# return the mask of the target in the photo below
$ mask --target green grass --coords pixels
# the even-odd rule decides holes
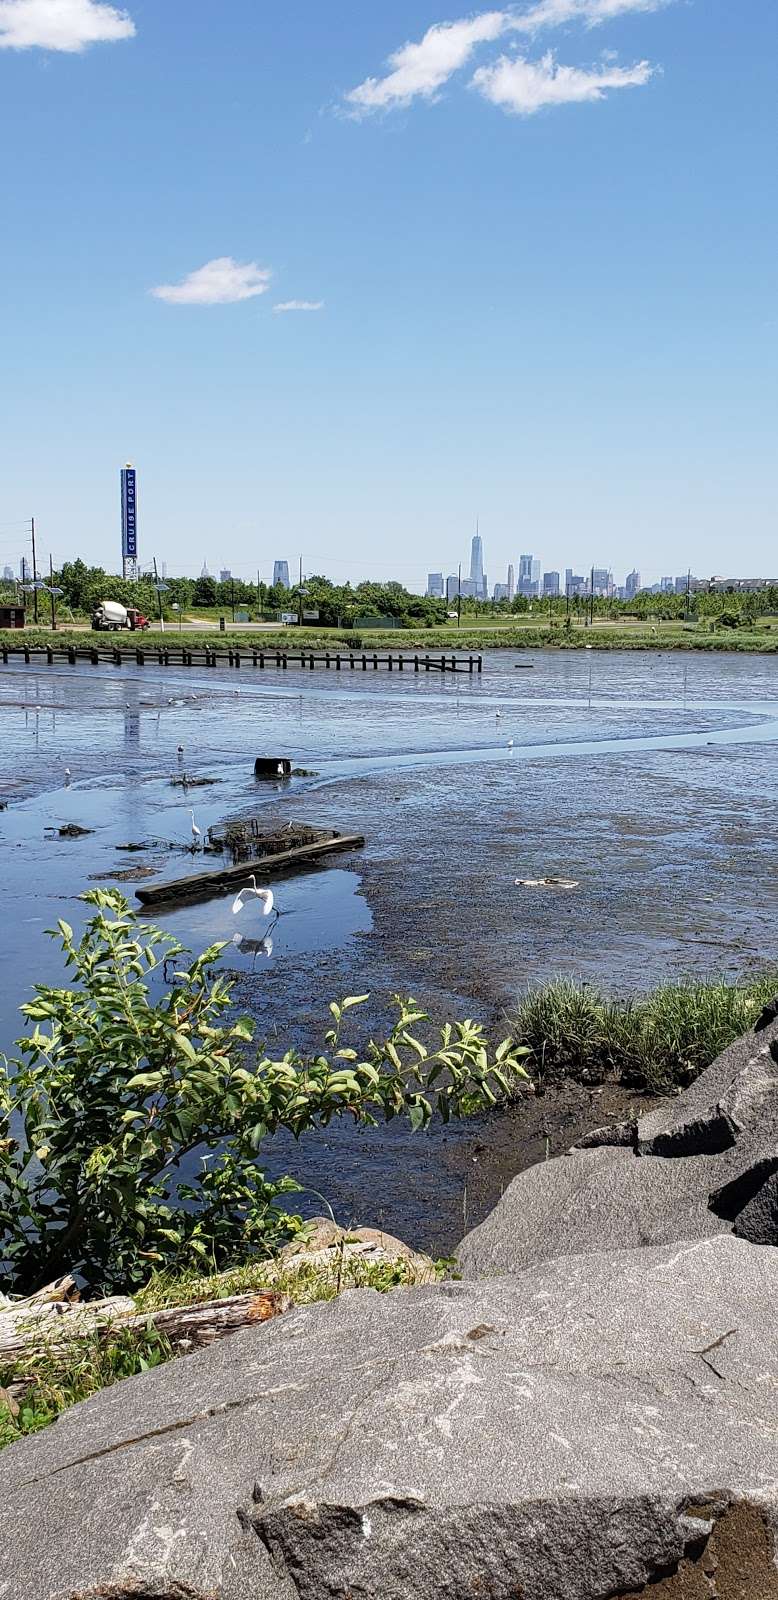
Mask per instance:
[[[586,984],[565,977],[524,995],[511,1022],[512,1036],[533,1050],[526,1066],[536,1083],[567,1076],[594,1082],[613,1074],[630,1086],[662,1093],[687,1086],[726,1046],[751,1029],[762,1008],[778,991],[778,971],[772,970],[756,978],[733,984],[723,980],[664,985],[645,997],[628,1000],[612,999]]]
[[[123,633],[97,634],[88,629],[61,629],[54,633],[42,628],[0,632],[0,644],[11,647],[56,645],[114,647],[134,653],[138,646],[152,652],[164,643],[174,648],[203,649],[206,645],[222,651],[235,647],[242,651],[311,648],[361,652],[388,651],[443,653],[477,653],[493,649],[543,649],[578,650],[590,645],[593,650],[659,650],[752,653],[778,653],[778,627],[767,622],[752,629],[710,630],[703,622],[698,628],[681,624],[611,623],[600,618],[590,630],[577,625],[567,632],[560,620],[550,625],[514,617],[504,624],[472,622],[457,629],[455,624],[433,629],[406,628],[372,633],[356,633],[346,630],[302,628],[221,633],[209,628],[179,632],[174,624],[167,625],[164,637],[156,630],[149,634]]]
[[[169,1342],[150,1325],[142,1330],[124,1330],[107,1339],[95,1336],[73,1339],[64,1350],[32,1355],[0,1368],[0,1449],[50,1425],[66,1409],[116,1382],[158,1366],[175,1356]],[[329,1300],[345,1289],[370,1289],[384,1293],[415,1281],[412,1266],[403,1260],[381,1264],[346,1255],[338,1272],[304,1264],[293,1271],[273,1268],[267,1261],[249,1263],[214,1277],[156,1275],[135,1297],[138,1313],[149,1313],[166,1307],[202,1304],[212,1300],[266,1288],[288,1294],[297,1305]],[[27,1387],[14,1401],[7,1391],[21,1383]]]

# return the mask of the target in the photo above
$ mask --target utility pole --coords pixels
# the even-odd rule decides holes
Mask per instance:
[[[593,565],[591,569],[590,592],[590,627],[593,627],[594,615],[594,568]]]
[[[458,586],[457,609],[457,627],[460,628],[461,624],[461,560],[458,567]]]
[[[298,625],[301,629],[303,620],[303,558],[300,554],[299,561],[298,615]]]
[[[232,622],[235,623],[235,592],[234,579],[231,577],[231,602]]]
[[[566,621],[570,622],[569,621],[570,609],[570,599],[569,584],[566,584]]]
[[[159,618],[161,626],[161,631],[164,632],[163,608],[158,574],[156,557],[154,557],[153,566],[154,566],[155,586],[158,598],[159,614]]]
[[[688,569],[687,576],[687,581],[685,605],[685,620],[688,622],[690,614],[690,588],[691,574],[690,569]]]
[[[53,566],[53,558],[50,552],[50,584],[49,588],[51,605],[51,624],[52,630],[56,630],[57,624],[56,619],[54,581]]]
[[[33,516],[31,520],[32,561],[33,569],[33,600],[34,620],[37,625],[38,619],[38,602],[37,579],[36,549],[35,542],[35,520]]]

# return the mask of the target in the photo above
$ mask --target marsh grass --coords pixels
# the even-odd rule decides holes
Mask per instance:
[[[686,1086],[729,1044],[752,1028],[763,1006],[778,993],[778,971],[774,970],[734,984],[721,980],[663,985],[647,996],[626,1000],[613,999],[587,984],[565,977],[525,994],[510,1022],[514,1038],[532,1049],[527,1068],[536,1084],[563,1076],[591,1081],[614,1075],[630,1086],[662,1094]]]

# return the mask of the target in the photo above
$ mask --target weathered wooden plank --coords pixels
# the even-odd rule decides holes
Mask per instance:
[[[201,899],[236,884],[245,883],[252,874],[260,876],[293,868],[297,862],[305,862],[331,852],[344,851],[364,847],[364,836],[344,835],[298,847],[210,872],[155,885],[148,885],[136,890],[136,897],[145,905],[156,905],[187,899]]]

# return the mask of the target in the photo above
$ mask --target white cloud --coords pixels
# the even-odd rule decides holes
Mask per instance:
[[[316,312],[324,308],[324,301],[317,301],[291,300],[286,302],[276,304],[273,308],[274,314],[279,314],[295,312]]]
[[[71,53],[81,52],[90,45],[101,42],[113,42],[133,37],[136,31],[133,21],[125,11],[97,0],[0,0],[0,48],[23,50],[35,47]]]
[[[533,34],[545,28],[559,27],[565,24],[578,21],[591,28],[625,15],[654,12],[673,2],[671,0],[536,0],[535,4],[512,18],[512,28],[516,31]]]
[[[432,98],[454,73],[467,64],[478,44],[493,41],[506,32],[510,24],[508,12],[491,11],[474,18],[432,26],[418,43],[408,42],[388,59],[392,71],[382,78],[369,78],[347,94],[346,99],[358,115],[381,109],[407,105],[418,96]]]
[[[557,64],[551,52],[547,52],[540,60],[532,62],[522,58],[501,57],[496,63],[479,69],[473,76],[472,84],[488,101],[510,113],[529,116],[545,107],[602,100],[607,90],[645,85],[656,71],[648,62],[642,61],[627,69],[605,65],[597,69],[589,70]]]
[[[536,0],[524,9],[494,10],[461,20],[433,25],[419,42],[408,42],[388,58],[391,70],[382,77],[369,77],[344,97],[354,116],[363,116],[375,111],[407,106],[418,97],[432,100],[455,73],[467,65],[479,45],[492,42],[515,33],[533,36],[545,30],[577,22],[590,29],[625,15],[657,11],[675,0]],[[502,68],[501,62],[481,70],[490,73]]]
[[[236,303],[266,293],[272,277],[271,271],[253,262],[242,264],[229,257],[215,258],[190,274],[179,284],[158,286],[150,291],[153,296],[170,304],[191,305],[210,305]]]

